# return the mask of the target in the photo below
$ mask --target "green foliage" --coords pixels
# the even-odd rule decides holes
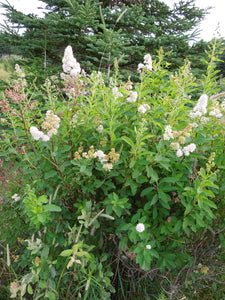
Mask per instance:
[[[144,299],[148,294],[157,299],[162,287],[167,296],[173,295],[181,281],[186,283],[181,290],[177,290],[178,296],[189,295],[188,286],[196,281],[196,269],[202,285],[212,277],[205,277],[212,267],[208,267],[207,255],[201,247],[201,243],[214,254],[224,251],[224,163],[224,117],[225,105],[221,95],[217,93],[215,65],[218,56],[216,39],[211,45],[206,75],[198,82],[191,72],[189,61],[172,74],[167,67],[162,49],[159,50],[155,60],[142,68],[139,83],[134,85],[129,78],[127,82],[121,82],[118,66],[115,62],[116,71],[107,83],[101,73],[94,72],[90,75],[79,72],[75,75],[65,74],[58,78],[49,78],[40,89],[28,84],[20,67],[16,65],[17,77],[9,88],[3,93],[1,126],[3,127],[0,145],[3,168],[11,164],[15,173],[14,184],[4,196],[4,201],[18,217],[13,226],[24,225],[17,229],[19,256],[14,263],[7,263],[7,269],[16,268],[9,281],[11,296],[51,299],[111,299],[114,292],[117,299]],[[16,249],[15,243],[7,237],[7,228],[2,228],[7,258],[11,249]],[[132,290],[128,292],[127,275],[132,272]],[[205,94],[190,101],[190,94],[197,91]],[[70,54],[64,64],[73,62],[73,69],[77,63]],[[161,277],[161,283],[154,285],[146,280],[158,282]],[[197,268],[200,261],[206,268]],[[137,286],[141,287],[138,296],[135,290]]]

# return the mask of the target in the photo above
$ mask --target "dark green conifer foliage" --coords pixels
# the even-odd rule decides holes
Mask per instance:
[[[104,1],[94,0],[44,0],[47,10],[43,19],[32,14],[26,15],[16,10],[8,3],[2,5],[7,11],[6,16],[11,24],[7,32],[9,42],[16,44],[18,54],[31,58],[38,57],[42,60],[46,72],[49,65],[60,63],[64,48],[70,44],[73,48],[75,57],[86,71],[97,70],[103,70],[110,74],[115,60],[119,61],[119,65],[124,74],[136,70],[137,64],[143,61],[143,57],[146,53],[150,53],[154,56],[161,46],[168,55],[167,60],[171,63],[170,67],[176,69],[182,64],[190,49],[188,42],[192,37],[191,33],[205,16],[206,12],[195,6],[195,0],[179,1],[172,10],[163,1],[155,0],[140,0],[130,1],[108,0]],[[24,29],[22,36],[17,33],[20,29]]]

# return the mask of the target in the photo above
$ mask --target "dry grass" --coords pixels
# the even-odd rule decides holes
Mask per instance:
[[[0,65],[0,80],[8,80],[10,76],[10,74],[8,72],[1,68],[3,67]]]

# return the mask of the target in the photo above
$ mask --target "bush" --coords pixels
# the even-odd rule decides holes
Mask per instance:
[[[88,77],[73,56],[71,46],[66,48],[63,60],[63,73],[60,78],[49,78],[41,89],[35,89],[33,85],[28,86],[24,74],[17,64],[16,69],[18,77],[14,82],[14,87],[6,90],[1,101],[1,109],[4,116],[1,120],[2,127],[1,153],[5,168],[10,166],[14,175],[13,183],[3,199],[15,216],[17,239],[17,248],[12,238],[5,239],[6,267],[13,271],[10,280],[10,297],[24,297],[35,299],[112,299],[114,293],[117,299],[141,299],[150,295],[163,298],[157,290],[165,285],[168,297],[181,296],[190,290],[198,272],[200,280],[205,280],[210,271],[203,251],[199,250],[199,240],[204,239],[206,249],[211,246],[211,252],[216,253],[224,249],[224,177],[224,121],[225,103],[217,93],[214,65],[216,60],[216,41],[212,41],[214,52],[210,54],[206,74],[200,83],[193,77],[188,60],[175,75],[170,73],[163,59],[163,50],[159,51],[156,60],[152,62],[150,54],[144,57],[144,63],[138,66],[141,81],[134,86],[131,81],[121,82],[116,61],[114,76],[109,80],[100,73],[94,72]],[[130,273],[134,287],[130,286],[126,278]],[[161,284],[150,284],[155,278],[161,278]],[[15,249],[16,262],[10,254],[10,248]],[[200,98],[190,99],[190,93],[199,94]]]

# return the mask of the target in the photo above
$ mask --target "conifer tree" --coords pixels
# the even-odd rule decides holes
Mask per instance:
[[[171,64],[171,68],[179,67],[188,54],[190,48],[188,43],[192,37],[192,33],[207,12],[195,6],[195,0],[181,0],[172,9],[162,1],[156,0],[86,0],[42,0],[46,5],[47,12],[43,18],[38,17],[33,14],[26,15],[16,10],[9,4],[1,4],[7,11],[6,15],[10,24],[10,31],[8,30],[8,40],[17,41],[17,50],[26,57],[40,57],[45,65],[48,60],[55,63],[60,62],[65,47],[70,44],[73,48],[76,57],[86,71],[97,70],[105,70],[109,74],[116,58],[124,73],[136,70],[138,62],[142,62],[144,54],[150,53],[154,56],[161,46],[168,55],[167,59]],[[22,35],[17,32],[21,29],[25,30]]]

